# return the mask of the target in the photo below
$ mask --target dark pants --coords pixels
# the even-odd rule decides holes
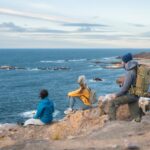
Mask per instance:
[[[116,113],[117,109],[120,105],[127,104],[128,104],[130,113],[131,113],[131,117],[134,119],[141,119],[141,111],[139,107],[138,102],[139,98],[133,95],[126,95],[118,97],[116,99],[112,100],[112,102],[110,104],[109,115],[111,120],[116,120]]]

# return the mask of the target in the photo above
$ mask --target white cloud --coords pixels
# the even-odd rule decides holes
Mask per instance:
[[[38,19],[42,20],[55,22],[58,23],[74,22],[77,20],[74,19],[61,16],[57,16],[38,13],[34,13],[19,11],[11,9],[1,8],[0,9],[0,14],[2,14],[12,16],[25,17],[31,19]]]

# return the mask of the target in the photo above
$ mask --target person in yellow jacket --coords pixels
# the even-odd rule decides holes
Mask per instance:
[[[74,91],[68,93],[69,101],[69,108],[63,113],[68,114],[73,111],[73,108],[77,100],[79,102],[80,100],[81,105],[80,103],[80,108],[84,110],[84,109],[88,109],[91,108],[91,104],[89,99],[90,97],[90,90],[87,85],[85,76],[83,75],[78,77],[78,82],[77,80],[78,84],[79,82],[80,88]]]

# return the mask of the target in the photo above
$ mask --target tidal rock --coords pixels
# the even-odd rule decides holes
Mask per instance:
[[[117,61],[115,62],[111,62],[111,64],[118,65],[122,65],[121,61]]]
[[[71,68],[65,67],[38,67],[39,70],[55,70],[53,71],[62,70],[69,70]]]
[[[0,69],[7,70],[13,70],[17,68],[13,66],[12,66],[0,66]]]
[[[97,60],[92,62],[92,63],[98,64],[103,63],[101,61]]]
[[[109,69],[121,69],[122,67],[123,66],[119,63],[117,63],[115,64],[109,65],[104,67],[104,68]]]
[[[101,78],[97,77],[92,79],[95,81],[103,81]]]
[[[51,69],[55,70],[69,70],[71,68],[65,67],[55,67]]]

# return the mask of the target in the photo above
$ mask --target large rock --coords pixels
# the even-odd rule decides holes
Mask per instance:
[[[130,115],[129,108],[127,104],[123,105],[122,105],[117,109],[116,116],[118,120],[126,120],[130,118],[131,116]],[[110,104],[112,100],[110,98],[103,100],[103,97],[100,97],[99,100],[99,107],[101,115],[108,114],[109,112]]]

